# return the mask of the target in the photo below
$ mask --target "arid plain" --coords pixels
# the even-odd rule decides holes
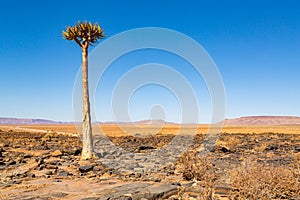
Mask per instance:
[[[198,150],[202,148],[209,125],[199,125],[157,124],[153,125],[145,124],[121,124],[121,128],[115,124],[101,124],[101,129],[115,145],[135,154],[136,160],[135,167],[129,172],[107,166],[100,161],[108,158],[99,154],[99,160],[80,161],[81,142],[75,124],[59,124],[55,125],[0,125],[0,170],[1,174],[0,187],[0,199],[139,199],[143,198],[148,199],[300,199],[300,125],[236,125],[228,124],[224,126],[213,148],[204,155],[200,156]],[[193,142],[186,152],[161,169],[152,170],[143,168],[139,163],[142,159],[146,162],[147,158],[140,157],[144,153],[163,148],[166,144],[170,143],[179,130],[184,135],[191,135],[191,131],[197,134],[193,136]],[[99,125],[93,125],[95,139],[99,134]],[[118,160],[120,155],[112,155],[113,159]]]

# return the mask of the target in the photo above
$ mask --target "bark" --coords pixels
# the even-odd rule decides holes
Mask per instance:
[[[91,120],[90,109],[89,93],[88,78],[88,49],[86,48],[82,48],[82,118],[82,122],[83,146],[81,158],[82,159],[84,160],[92,158],[94,155],[93,145],[92,130]]]

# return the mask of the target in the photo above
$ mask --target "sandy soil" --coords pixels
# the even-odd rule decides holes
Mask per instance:
[[[141,134],[154,134],[159,135],[172,134],[176,134],[180,131],[184,134],[190,134],[191,131],[197,131],[198,134],[206,134],[208,130],[209,126],[207,125],[164,125],[166,126],[158,125],[115,125],[106,124],[102,125],[94,125],[93,128],[94,132],[92,133],[96,135],[100,133],[110,136],[121,136]],[[227,125],[229,126],[224,126],[221,130],[222,133],[230,133],[255,134],[272,133],[295,134],[300,134],[300,125]],[[43,133],[49,133],[54,132],[60,134],[77,135],[78,131],[80,134],[80,125],[76,125],[72,124],[64,125],[59,124],[57,125],[0,125],[0,129],[7,131],[11,130],[18,131],[38,132]]]
[[[72,125],[12,125],[8,126],[0,126],[0,199],[121,199],[140,199],[137,197],[146,197],[150,199],[159,199],[157,195],[164,195],[170,199],[178,198],[197,199],[197,195],[203,195],[203,184],[194,180],[193,162],[201,163],[201,160],[194,161],[189,159],[189,153],[202,146],[207,126],[200,126],[197,130],[198,134],[194,139],[188,152],[175,162],[157,171],[139,172],[141,171],[122,172],[103,165],[101,161],[105,156],[98,160],[80,161],[81,142],[76,133],[76,128]],[[287,169],[296,170],[293,166],[300,166],[300,126],[227,126],[223,130],[213,149],[205,155],[205,163],[211,163],[210,168],[216,178],[213,179],[213,195],[215,199],[228,199],[232,190],[230,177],[233,171],[244,165],[247,160],[269,164],[276,167],[280,166]],[[130,131],[128,135],[115,125],[103,125],[102,129],[110,136],[111,141],[122,148],[137,154],[158,149],[172,140],[173,134],[179,130],[179,126],[175,125],[148,127],[140,127],[124,126]],[[184,131],[188,134],[193,127],[185,126]],[[150,134],[150,137],[133,137],[140,134]],[[199,169],[199,174],[208,171],[201,169],[201,164]],[[143,159],[147,161],[147,158],[140,157],[136,159]],[[118,159],[117,155],[111,159]]]

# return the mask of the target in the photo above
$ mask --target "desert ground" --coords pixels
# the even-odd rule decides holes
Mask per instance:
[[[122,125],[121,128],[114,124],[94,125],[94,141],[99,159],[80,161],[81,141],[75,125],[0,125],[0,199],[164,199],[300,199],[300,125],[228,125],[223,128],[210,149],[206,149],[206,143],[208,126],[180,125],[173,124],[159,125]],[[166,152],[154,160],[148,156],[162,149],[172,142],[180,129],[179,142],[172,152]],[[107,143],[100,143],[104,140],[102,132],[113,144],[130,153],[123,153],[115,150]],[[192,139],[185,152],[176,157],[172,154],[185,145],[182,141]],[[174,162],[167,162],[168,158],[173,158]],[[164,162],[163,168],[159,165]]]

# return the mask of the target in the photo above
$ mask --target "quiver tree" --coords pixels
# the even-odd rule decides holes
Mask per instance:
[[[105,36],[104,31],[97,22],[93,24],[87,21],[79,22],[73,26],[68,26],[65,31],[62,32],[64,39],[69,40],[74,40],[80,47],[82,51],[82,132],[83,136],[82,137],[83,147],[82,152],[81,159],[86,160],[94,157],[93,141],[92,134],[92,130],[90,108],[89,94],[88,77],[88,47],[97,43],[99,39],[103,39]]]

